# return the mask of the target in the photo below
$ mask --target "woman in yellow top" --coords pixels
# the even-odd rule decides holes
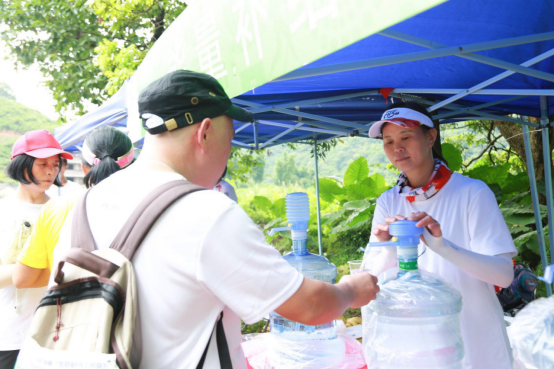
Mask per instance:
[[[36,226],[31,235],[28,246],[20,255],[13,274],[13,284],[19,288],[30,288],[47,286],[53,265],[53,251],[58,242],[61,229],[67,217],[79,199],[80,194],[67,197],[62,197],[54,199],[44,206],[39,215]],[[109,176],[134,162],[134,150],[131,140],[122,132],[112,127],[103,127],[94,131],[87,136],[82,149],[83,162],[82,167],[85,177],[85,184],[88,188],[96,185]]]
[[[29,237],[34,227],[40,211],[50,198],[45,193],[53,183],[59,185],[58,174],[60,170],[62,157],[72,158],[71,154],[63,151],[60,145],[48,130],[28,131],[15,142],[12,149],[11,160],[6,169],[8,176],[19,183],[17,190],[14,195],[0,200],[0,368],[6,368],[13,367],[37,306],[44,293],[44,289],[18,289],[13,286],[12,279],[17,258]]]

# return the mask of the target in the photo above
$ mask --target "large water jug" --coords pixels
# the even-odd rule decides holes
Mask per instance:
[[[461,296],[459,292],[434,274],[417,269],[418,245],[422,229],[415,226],[416,222],[410,221],[398,221],[390,224],[389,233],[394,236],[393,241],[373,243],[367,245],[381,247],[396,246],[400,267],[386,271],[379,276],[380,292],[375,300],[362,308],[364,356],[369,367],[383,369],[425,368],[429,369],[462,368],[464,354],[463,341],[461,335],[459,316],[462,306]]]
[[[330,283],[334,283],[337,275],[336,267],[323,256],[311,254],[307,249],[307,232],[310,215],[309,210],[309,201],[307,193],[291,193],[286,196],[286,208],[287,220],[291,226],[273,229],[268,233],[272,236],[275,231],[281,231],[290,230],[292,237],[292,251],[283,257],[287,262],[301,273],[308,278],[322,281]],[[295,341],[308,340],[324,340],[336,338],[337,333],[335,321],[316,326],[312,326],[303,324],[286,319],[273,311],[270,315],[271,333],[287,339]]]

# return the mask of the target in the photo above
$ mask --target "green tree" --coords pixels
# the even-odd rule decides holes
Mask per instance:
[[[46,85],[52,92],[57,103],[55,108],[63,121],[63,112],[69,109],[78,110],[81,114],[85,112],[83,102],[88,101],[99,105],[111,94],[115,93],[126,78],[130,77],[154,42],[158,39],[166,28],[187,5],[177,0],[135,0],[131,1],[111,0],[83,0],[71,1],[53,0],[49,1],[37,0],[8,0],[0,3],[0,22],[8,28],[0,35],[10,50],[16,65],[24,68],[36,63],[47,80]]]
[[[277,184],[281,184],[292,183],[294,177],[296,173],[296,166],[295,161],[293,155],[286,152],[283,152],[281,159],[277,160],[274,171],[274,179]]]
[[[280,159],[277,160],[274,169],[274,181],[278,184],[299,184],[305,187],[313,186],[314,177],[314,173],[313,169],[305,167],[306,166],[297,165],[294,154],[291,154],[285,151]]]
[[[60,121],[65,121],[63,114],[68,110],[77,110],[80,115],[86,113],[83,103],[88,102],[99,105],[109,96],[114,94],[138,67],[149,50],[170,24],[187,6],[183,0],[79,0],[70,2],[59,0],[7,0],[0,3],[0,23],[8,28],[0,35],[12,53],[15,64],[21,68],[36,64],[47,78],[46,86],[50,89],[56,102],[56,110],[60,115]],[[231,176],[242,182],[246,182],[251,169],[260,165],[257,156],[244,150],[233,150],[229,171]]]
[[[252,168],[252,179],[253,179],[255,183],[261,183],[263,180],[265,164],[265,160],[263,156],[259,156],[259,161],[260,165],[257,165]]]
[[[49,129],[52,133],[57,124],[38,112],[22,105],[13,100],[0,97],[0,183],[7,182],[13,182],[5,174],[5,168],[10,161],[12,145],[18,137],[27,131],[41,129]]]

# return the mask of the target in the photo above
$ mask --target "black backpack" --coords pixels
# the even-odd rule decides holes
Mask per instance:
[[[509,287],[501,289],[500,292],[497,292],[497,296],[506,315],[515,316],[515,314],[531,301],[535,300],[535,291],[538,285],[538,278],[527,265],[519,264],[514,267],[514,279]]]

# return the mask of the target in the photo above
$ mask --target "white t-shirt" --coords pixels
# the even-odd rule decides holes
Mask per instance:
[[[386,217],[398,215],[408,216],[417,211],[426,212],[440,223],[443,237],[458,246],[484,255],[496,255],[508,253],[512,258],[517,252],[511,236],[492,192],[485,183],[464,176],[458,173],[453,173],[452,177],[442,189],[433,197],[424,201],[409,202],[393,188],[382,194],[378,199],[373,220],[373,226],[379,223],[384,224]],[[464,341],[466,369],[511,368],[511,351],[506,331],[502,310],[492,285],[482,281],[466,273],[429,249],[418,260],[418,267],[437,274],[461,292],[463,305],[461,315],[462,336]],[[419,243],[420,255],[423,250],[423,244]],[[378,241],[372,234],[371,241]]]
[[[222,194],[209,190],[196,192],[177,201],[158,220],[133,258],[138,290],[138,317],[133,342],[132,359],[134,368],[195,368],[211,336],[219,313],[224,310],[223,324],[234,369],[247,367],[241,347],[240,318],[248,324],[256,323],[291,297],[302,284],[303,277],[280,256],[279,252],[267,244],[261,231],[238,205]],[[148,194],[163,183],[184,178],[178,174],[151,170],[139,161],[129,168],[114,174],[93,188],[87,199],[87,213],[97,248],[107,248],[137,205]],[[62,253],[70,247],[70,232],[73,215],[69,214],[53,256],[56,264]],[[219,368],[219,358],[213,335],[204,368]]]
[[[56,185],[52,185],[45,193],[51,198],[55,198],[57,197],[70,195],[79,192],[85,192],[85,187],[74,182],[69,179],[66,184],[61,187],[57,187]]]
[[[16,350],[20,349],[31,323],[32,318],[37,307],[45,292],[45,288],[18,289],[13,285],[0,290],[0,351]],[[18,200],[14,195],[0,200],[0,257],[1,263],[14,264],[19,253],[28,238],[44,204],[34,204]]]
[[[224,180],[221,180],[217,185],[213,187],[213,190],[220,192],[224,194],[232,200],[238,203],[237,195],[233,186]]]

